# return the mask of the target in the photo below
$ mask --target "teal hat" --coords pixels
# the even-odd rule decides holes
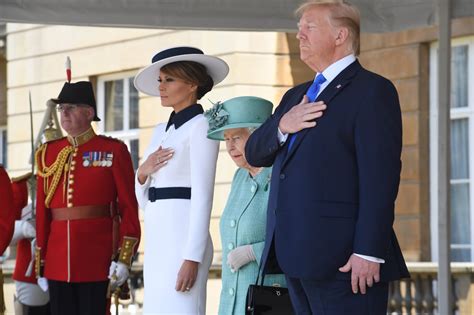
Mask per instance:
[[[222,103],[220,102],[216,103],[211,109],[207,110],[204,114],[208,120],[209,124],[209,128],[207,137],[214,140],[224,140],[224,131],[229,129],[240,128],[258,127],[265,122],[267,118],[271,116],[273,105],[270,101],[262,98],[250,96],[243,96],[230,99]]]

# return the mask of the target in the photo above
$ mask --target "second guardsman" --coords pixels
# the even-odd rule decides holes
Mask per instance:
[[[98,121],[94,93],[90,82],[83,81],[75,83],[65,83],[57,99],[52,100],[58,104],[61,126],[68,133],[67,137],[47,143],[40,147],[36,153],[36,162],[38,167],[37,200],[37,242],[36,263],[40,286],[49,286],[51,308],[52,314],[95,314],[102,315],[106,313],[106,298],[110,277],[111,286],[115,287],[125,282],[128,277],[132,256],[136,252],[140,237],[140,226],[138,216],[138,208],[134,193],[134,172],[130,155],[125,144],[117,139],[96,135],[91,126],[92,121]]]

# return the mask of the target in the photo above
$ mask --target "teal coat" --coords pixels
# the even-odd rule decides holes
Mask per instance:
[[[219,315],[228,315],[232,314],[239,315],[245,314],[245,302],[248,286],[255,283],[257,276],[261,257],[265,241],[266,217],[271,172],[271,168],[263,168],[261,172],[253,179],[247,170],[240,168],[236,171],[233,179],[230,193],[220,221],[220,230],[222,245],[222,289],[220,298]],[[227,255],[235,247],[251,244],[257,260],[243,266],[236,272],[232,272],[227,264]],[[285,275],[267,275],[264,280],[266,285],[279,285],[286,288]]]

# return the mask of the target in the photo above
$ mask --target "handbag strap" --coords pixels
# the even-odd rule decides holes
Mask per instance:
[[[255,284],[256,285],[258,285],[258,283],[260,276],[260,272],[262,272],[261,282],[260,285],[262,286],[264,282],[265,274],[264,268],[262,269],[263,264],[260,264],[259,267],[257,277]]]

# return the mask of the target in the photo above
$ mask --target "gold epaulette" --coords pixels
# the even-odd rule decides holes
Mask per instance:
[[[67,137],[63,136],[58,138],[45,139],[42,145],[45,144],[50,144],[52,143],[63,139]]]
[[[11,178],[11,182],[14,183],[22,181],[27,179],[31,177],[33,173],[29,172],[25,174],[20,176]]]
[[[138,239],[133,237],[129,237],[125,236],[123,240],[121,248],[119,254],[118,261],[124,264],[130,268],[131,268],[132,260],[134,252],[134,249],[137,243],[138,243]]]

